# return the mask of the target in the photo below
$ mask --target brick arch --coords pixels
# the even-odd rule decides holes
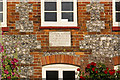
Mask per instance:
[[[71,65],[83,67],[83,69],[82,69],[83,71],[85,66],[86,68],[85,64],[82,63],[88,63],[88,59],[86,58],[89,56],[84,54],[80,53],[82,54],[78,53],[80,54],[76,53],[76,55],[80,55],[80,57],[69,55],[65,54],[67,55],[63,54],[55,55],[47,56],[43,56],[44,53],[42,52],[31,52],[30,54],[34,56],[34,60],[33,64],[30,64],[30,66],[33,66],[34,71],[33,76],[30,77],[33,78],[42,78],[42,67],[46,65],[55,64],[70,64]],[[82,58],[84,61],[81,63]]]
[[[73,65],[80,66],[81,62],[80,64],[80,57],[70,55],[66,55],[62,54],[64,55],[57,55],[45,56],[41,58],[42,66],[52,64],[69,64]]]

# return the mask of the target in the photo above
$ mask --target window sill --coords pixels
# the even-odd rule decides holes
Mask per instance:
[[[0,27],[7,27],[7,25],[2,23],[1,22]]]
[[[120,31],[120,26],[113,26],[112,29],[112,31]]]
[[[47,27],[43,26],[45,27],[40,27],[40,29],[79,29],[81,27],[72,26],[74,27],[49,27],[45,26]]]
[[[9,31],[9,27],[2,27],[2,31],[5,32]]]

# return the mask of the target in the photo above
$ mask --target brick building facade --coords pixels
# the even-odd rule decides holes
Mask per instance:
[[[93,61],[96,62],[101,62],[105,63],[108,67],[112,68],[116,65],[120,65],[120,31],[119,33],[120,29],[118,26],[113,26],[113,7],[112,2],[94,2],[88,1],[90,2],[77,2],[77,26],[41,26],[41,2],[7,2],[7,27],[2,27],[1,29],[3,33],[3,39],[2,41],[4,45],[7,49],[7,53],[12,57],[17,52],[19,63],[20,61],[21,67],[21,72],[20,74],[21,78],[42,78],[42,67],[49,65],[56,64],[64,64],[73,65],[79,67],[83,70],[88,63]],[[70,46],[51,46],[50,41],[51,37],[49,35],[53,32],[58,32],[59,35],[62,31],[63,32],[62,37],[58,37],[61,39],[66,32],[71,32],[67,35],[70,35],[70,39],[69,37],[70,42]],[[52,36],[54,37],[54,35],[51,35]]]

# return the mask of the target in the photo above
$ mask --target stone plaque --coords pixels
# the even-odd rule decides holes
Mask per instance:
[[[67,31],[65,32],[49,32],[49,46],[55,47],[54,46],[56,47],[65,46],[71,46],[71,33]]]

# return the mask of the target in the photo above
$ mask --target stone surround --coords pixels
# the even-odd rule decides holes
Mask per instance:
[[[19,68],[21,69],[20,77],[23,78],[28,78],[33,75],[33,67],[29,66],[23,66]]]
[[[19,12],[20,18],[19,16],[19,21],[16,21],[16,29],[19,29],[20,32],[33,32],[33,21],[29,21],[29,12],[32,12],[33,11],[32,4],[30,4],[26,2],[21,2],[20,4],[16,4],[16,12]]]
[[[88,20],[86,24],[87,28],[87,31],[90,32],[101,32],[101,29],[105,29],[105,22],[104,21],[100,21],[100,12],[104,12],[104,4],[100,4],[99,2],[92,2],[86,6],[87,13],[88,11],[91,15],[91,19],[89,22]]]
[[[32,59],[33,61],[33,57],[28,53],[30,53],[30,49],[41,49],[41,46],[40,41],[39,43],[36,39],[36,36],[34,35],[4,35],[3,38],[3,43],[5,50],[6,48],[6,53],[11,57],[13,57],[15,53],[17,53],[19,61],[23,64],[29,64],[33,62]]]
[[[119,56],[120,54],[120,35],[104,35],[100,34],[102,35],[86,35],[84,36],[84,40],[80,41],[80,49],[91,49],[92,51],[92,56],[97,59],[94,59],[95,62],[99,61],[97,62],[101,61],[99,62],[104,62],[105,60],[105,58],[111,58],[115,56]]]

